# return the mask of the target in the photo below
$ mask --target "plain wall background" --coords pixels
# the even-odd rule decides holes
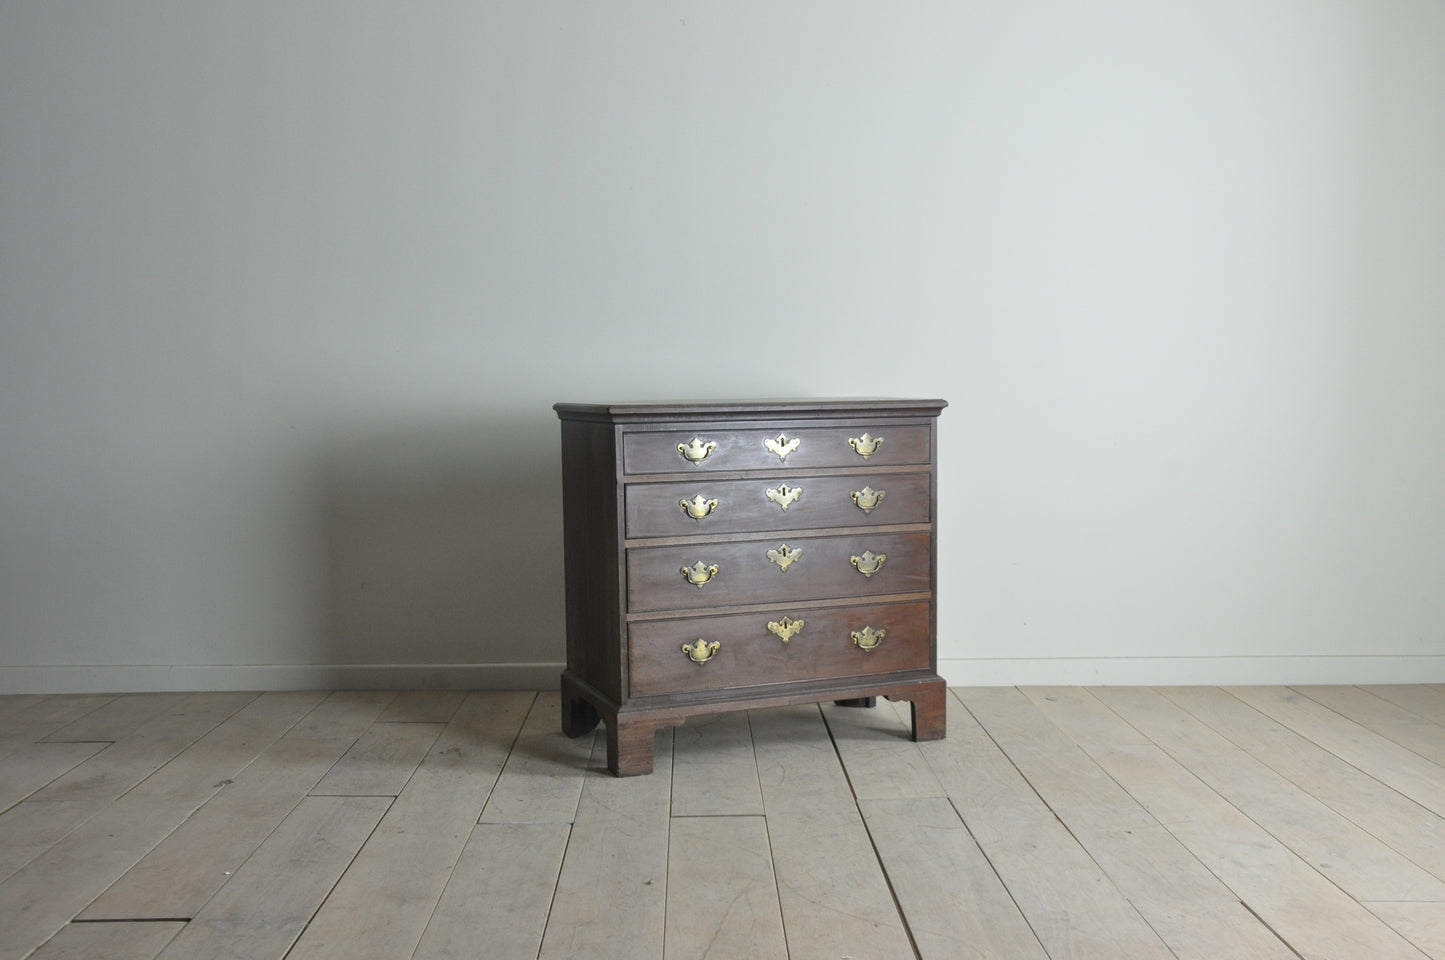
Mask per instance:
[[[940,656],[951,683],[1445,681],[1445,6],[1434,0],[818,2],[87,2],[0,0],[0,692],[364,684],[551,685],[564,652],[556,401],[872,395],[941,397]]]

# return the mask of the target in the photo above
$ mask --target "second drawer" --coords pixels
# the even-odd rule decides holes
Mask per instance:
[[[931,520],[930,474],[918,473],[829,476],[793,476],[780,483],[778,477],[710,482],[706,477],[683,483],[633,483],[626,486],[625,503],[627,537],[636,538],[871,525],[921,523]]]

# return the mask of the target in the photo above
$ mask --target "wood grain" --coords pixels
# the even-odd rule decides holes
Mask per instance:
[[[1322,803],[1386,843],[1437,878],[1445,880],[1445,819],[1345,760],[1218,688],[1170,688],[1156,692],[1184,709]],[[1389,778],[1388,768],[1376,770]]]
[[[284,957],[393,801],[383,797],[307,797],[162,953],[161,960],[270,960]]]
[[[314,788],[313,795],[344,796],[398,796],[445,726],[435,723],[378,723],[372,725]]]
[[[941,797],[914,799],[874,799],[861,801],[867,826],[920,955],[926,960],[1046,960],[1047,955],[1007,889],[949,801]]]
[[[1445,768],[1406,744],[1439,726],[1431,714],[1445,690],[1430,686],[1368,688],[967,688],[943,696],[950,737],[918,744],[908,738],[908,706],[881,698],[866,710],[809,702],[694,717],[656,735],[656,770],[650,778],[616,779],[605,770],[605,736],[568,740],[556,729],[557,693],[443,691],[0,698],[0,716],[16,723],[0,784],[43,777],[47,750],[100,752],[26,799],[0,812],[0,958],[317,957],[453,960],[478,957],[860,957],[1241,960],[1445,959],[1445,819],[1416,800]],[[313,795],[326,770],[357,743],[396,745],[400,727],[439,729],[428,748],[398,751],[382,768],[408,771],[395,798]],[[77,774],[115,749],[115,759]]]
[[[1343,960],[1422,960],[1425,956],[1394,931],[1162,751],[1153,745],[1097,750],[1096,760],[1181,842],[1283,940],[1301,954]]]
[[[849,786],[847,775],[816,705],[753,712],[753,730],[778,888],[792,960],[849,956],[883,958],[912,956],[912,947]]]
[[[728,816],[760,816],[764,813],[749,712],[738,712],[692,718],[674,730],[674,756],[671,809],[673,817]]]
[[[409,955],[415,948],[508,755],[535,694],[520,692],[470,693],[440,736],[417,734],[419,741],[435,742],[376,829],[288,955],[288,959],[389,960]],[[377,723],[375,727],[429,727],[433,725]]]
[[[62,929],[27,960],[154,960],[185,926],[182,921],[158,922],[72,923]]]
[[[539,953],[571,828],[570,823],[554,822],[522,823],[499,822],[478,824],[468,841],[413,955],[413,960],[475,960],[481,942],[489,960],[535,960]]]
[[[553,690],[538,695],[533,703],[499,778],[487,801],[481,816],[482,823],[571,823],[575,817],[588,762],[598,734],[574,739],[568,737],[558,729],[557,719],[560,709],[560,695]]]
[[[788,955],[767,824],[762,817],[734,816],[674,817],[670,834],[665,934],[666,954],[669,958],[748,957],[780,957]]]
[[[644,960],[662,957],[667,886],[672,731],[659,734],[653,776],[623,779],[614,778],[593,759],[584,787],[554,896],[553,906],[539,956],[541,960],[571,960],[582,956],[596,960]]]
[[[990,785],[987,804],[979,804],[979,792],[970,788],[957,795],[950,788],[950,798],[1030,922],[1051,957],[1095,957],[1168,958],[1172,953],[1111,877],[1080,843],[1015,764],[1005,745],[981,729],[996,720],[1006,731],[1023,698],[1016,690],[962,690],[957,695],[976,721],[955,724],[950,716],[950,739],[934,743],[926,755],[948,754],[956,741]],[[945,784],[953,783],[952,775],[946,775]]]
[[[1445,883],[1339,813],[1176,706],[1148,689],[1119,688],[1100,692],[1099,697],[1224,799],[1322,874],[1359,900],[1445,900]]]
[[[279,740],[138,862],[80,914],[80,920],[192,918],[276,828],[352,744],[352,740],[299,740]]]

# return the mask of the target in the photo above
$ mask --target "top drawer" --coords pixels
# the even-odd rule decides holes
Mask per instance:
[[[623,435],[624,472],[628,474],[665,473],[698,470],[795,470],[799,468],[927,464],[931,461],[930,428],[925,425],[890,425],[886,420],[875,423],[862,422],[853,427],[795,429],[761,426],[740,429],[736,425],[629,432]]]

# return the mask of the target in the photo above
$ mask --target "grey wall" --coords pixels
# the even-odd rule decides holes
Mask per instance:
[[[943,396],[940,598],[944,670],[953,682],[1221,682],[1445,679],[1445,6],[1431,0],[790,3],[100,3],[0,0],[0,692],[349,683],[551,684],[563,650],[556,400],[861,395]]]

